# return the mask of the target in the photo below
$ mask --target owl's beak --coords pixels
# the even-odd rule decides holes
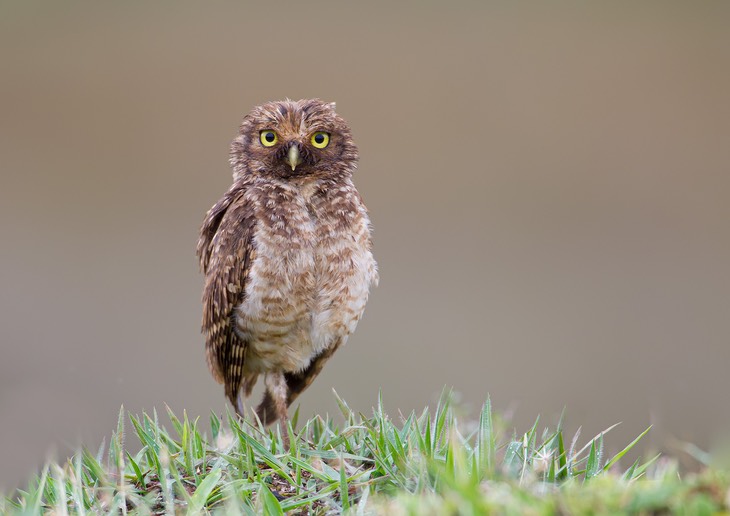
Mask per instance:
[[[286,162],[290,165],[293,171],[295,170],[297,165],[298,165],[303,161],[300,155],[298,146],[295,144],[289,148],[288,153],[286,158]]]

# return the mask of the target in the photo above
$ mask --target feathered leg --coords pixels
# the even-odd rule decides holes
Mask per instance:
[[[285,385],[276,387],[275,389],[269,389],[267,384],[267,389],[264,394],[262,399],[256,410],[258,416],[264,425],[268,425],[273,423],[283,414],[285,418],[288,407],[313,381],[321,371],[325,363],[331,357],[341,344],[341,340],[338,340],[314,358],[308,367],[302,371],[294,373],[284,373]],[[286,408],[282,408],[275,395],[276,389],[280,392],[284,391],[284,387],[286,394]]]
[[[289,448],[288,424],[288,389],[285,377],[283,373],[267,373],[265,379],[266,391],[262,400],[256,410],[257,415],[264,425],[268,425],[279,420],[280,427],[285,446]]]
[[[287,447],[289,446],[287,425],[288,417],[288,408],[291,404],[313,381],[321,371],[324,365],[339,347],[343,341],[338,340],[315,357],[307,368],[297,373],[268,373],[265,380],[266,390],[256,410],[257,415],[263,424],[267,426],[279,420],[281,425],[282,433]]]
[[[245,407],[244,405],[246,397],[243,389],[239,389],[237,396],[236,402],[234,405],[236,413],[240,418],[244,418],[245,411]]]
[[[232,398],[231,401],[239,417],[244,418],[245,416],[245,400],[250,396],[254,386],[257,382],[258,374],[249,375],[244,377],[239,388],[238,389],[235,401]]]

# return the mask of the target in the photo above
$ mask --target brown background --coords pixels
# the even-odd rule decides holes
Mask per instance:
[[[382,280],[356,333],[301,400],[302,416],[335,411],[333,387],[357,409],[368,413],[382,387],[388,409],[408,411],[432,403],[444,385],[453,385],[473,411],[489,392],[497,409],[515,411],[515,423],[521,431],[539,413],[550,423],[567,406],[569,432],[582,423],[586,437],[618,421],[625,422],[607,442],[614,450],[654,422],[649,444],[660,447],[682,438],[705,446],[722,435],[728,421],[730,298],[730,2],[515,3],[509,2],[371,4],[339,3],[68,3],[5,2],[0,9],[0,347],[0,487],[23,483],[54,448],[61,457],[82,441],[94,448],[112,431],[120,404],[135,412],[169,406],[194,416],[224,409],[222,390],[207,373],[199,329],[201,280],[193,252],[202,216],[228,186],[227,151],[242,114],[269,99],[315,97],[337,101],[340,113],[351,123],[363,157],[356,181],[371,210]]]

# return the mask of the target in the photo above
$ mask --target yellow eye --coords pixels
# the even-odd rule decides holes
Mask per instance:
[[[328,145],[330,140],[330,136],[328,133],[319,131],[313,134],[311,138],[311,142],[313,146],[320,149],[324,148]]]
[[[272,130],[264,130],[260,132],[260,140],[262,144],[266,147],[271,147],[275,145],[278,141],[278,137],[276,133]]]

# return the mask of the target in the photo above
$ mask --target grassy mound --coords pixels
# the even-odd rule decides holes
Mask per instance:
[[[0,513],[107,514],[196,514],[208,512],[228,514],[329,514],[349,511],[358,514],[582,514],[653,513],[709,514],[728,509],[730,482],[725,472],[707,470],[701,474],[681,479],[674,461],[654,458],[618,470],[619,461],[649,429],[613,457],[603,457],[605,431],[581,445],[579,432],[568,442],[561,427],[538,431],[538,421],[524,434],[507,433],[505,425],[493,417],[489,400],[484,405],[476,422],[461,422],[454,412],[449,392],[444,394],[434,411],[428,410],[394,421],[384,413],[381,401],[371,417],[353,413],[344,401],[337,399],[346,423],[340,427],[331,420],[316,417],[299,426],[296,413],[290,426],[291,449],[284,449],[278,429],[266,430],[256,421],[241,421],[236,416],[210,417],[210,439],[185,414],[181,420],[168,410],[172,433],[160,424],[157,414],[128,417],[142,450],[135,453],[125,450],[125,410],[120,411],[118,426],[109,443],[94,454],[85,449],[63,464],[50,463],[28,489],[0,500]]]

